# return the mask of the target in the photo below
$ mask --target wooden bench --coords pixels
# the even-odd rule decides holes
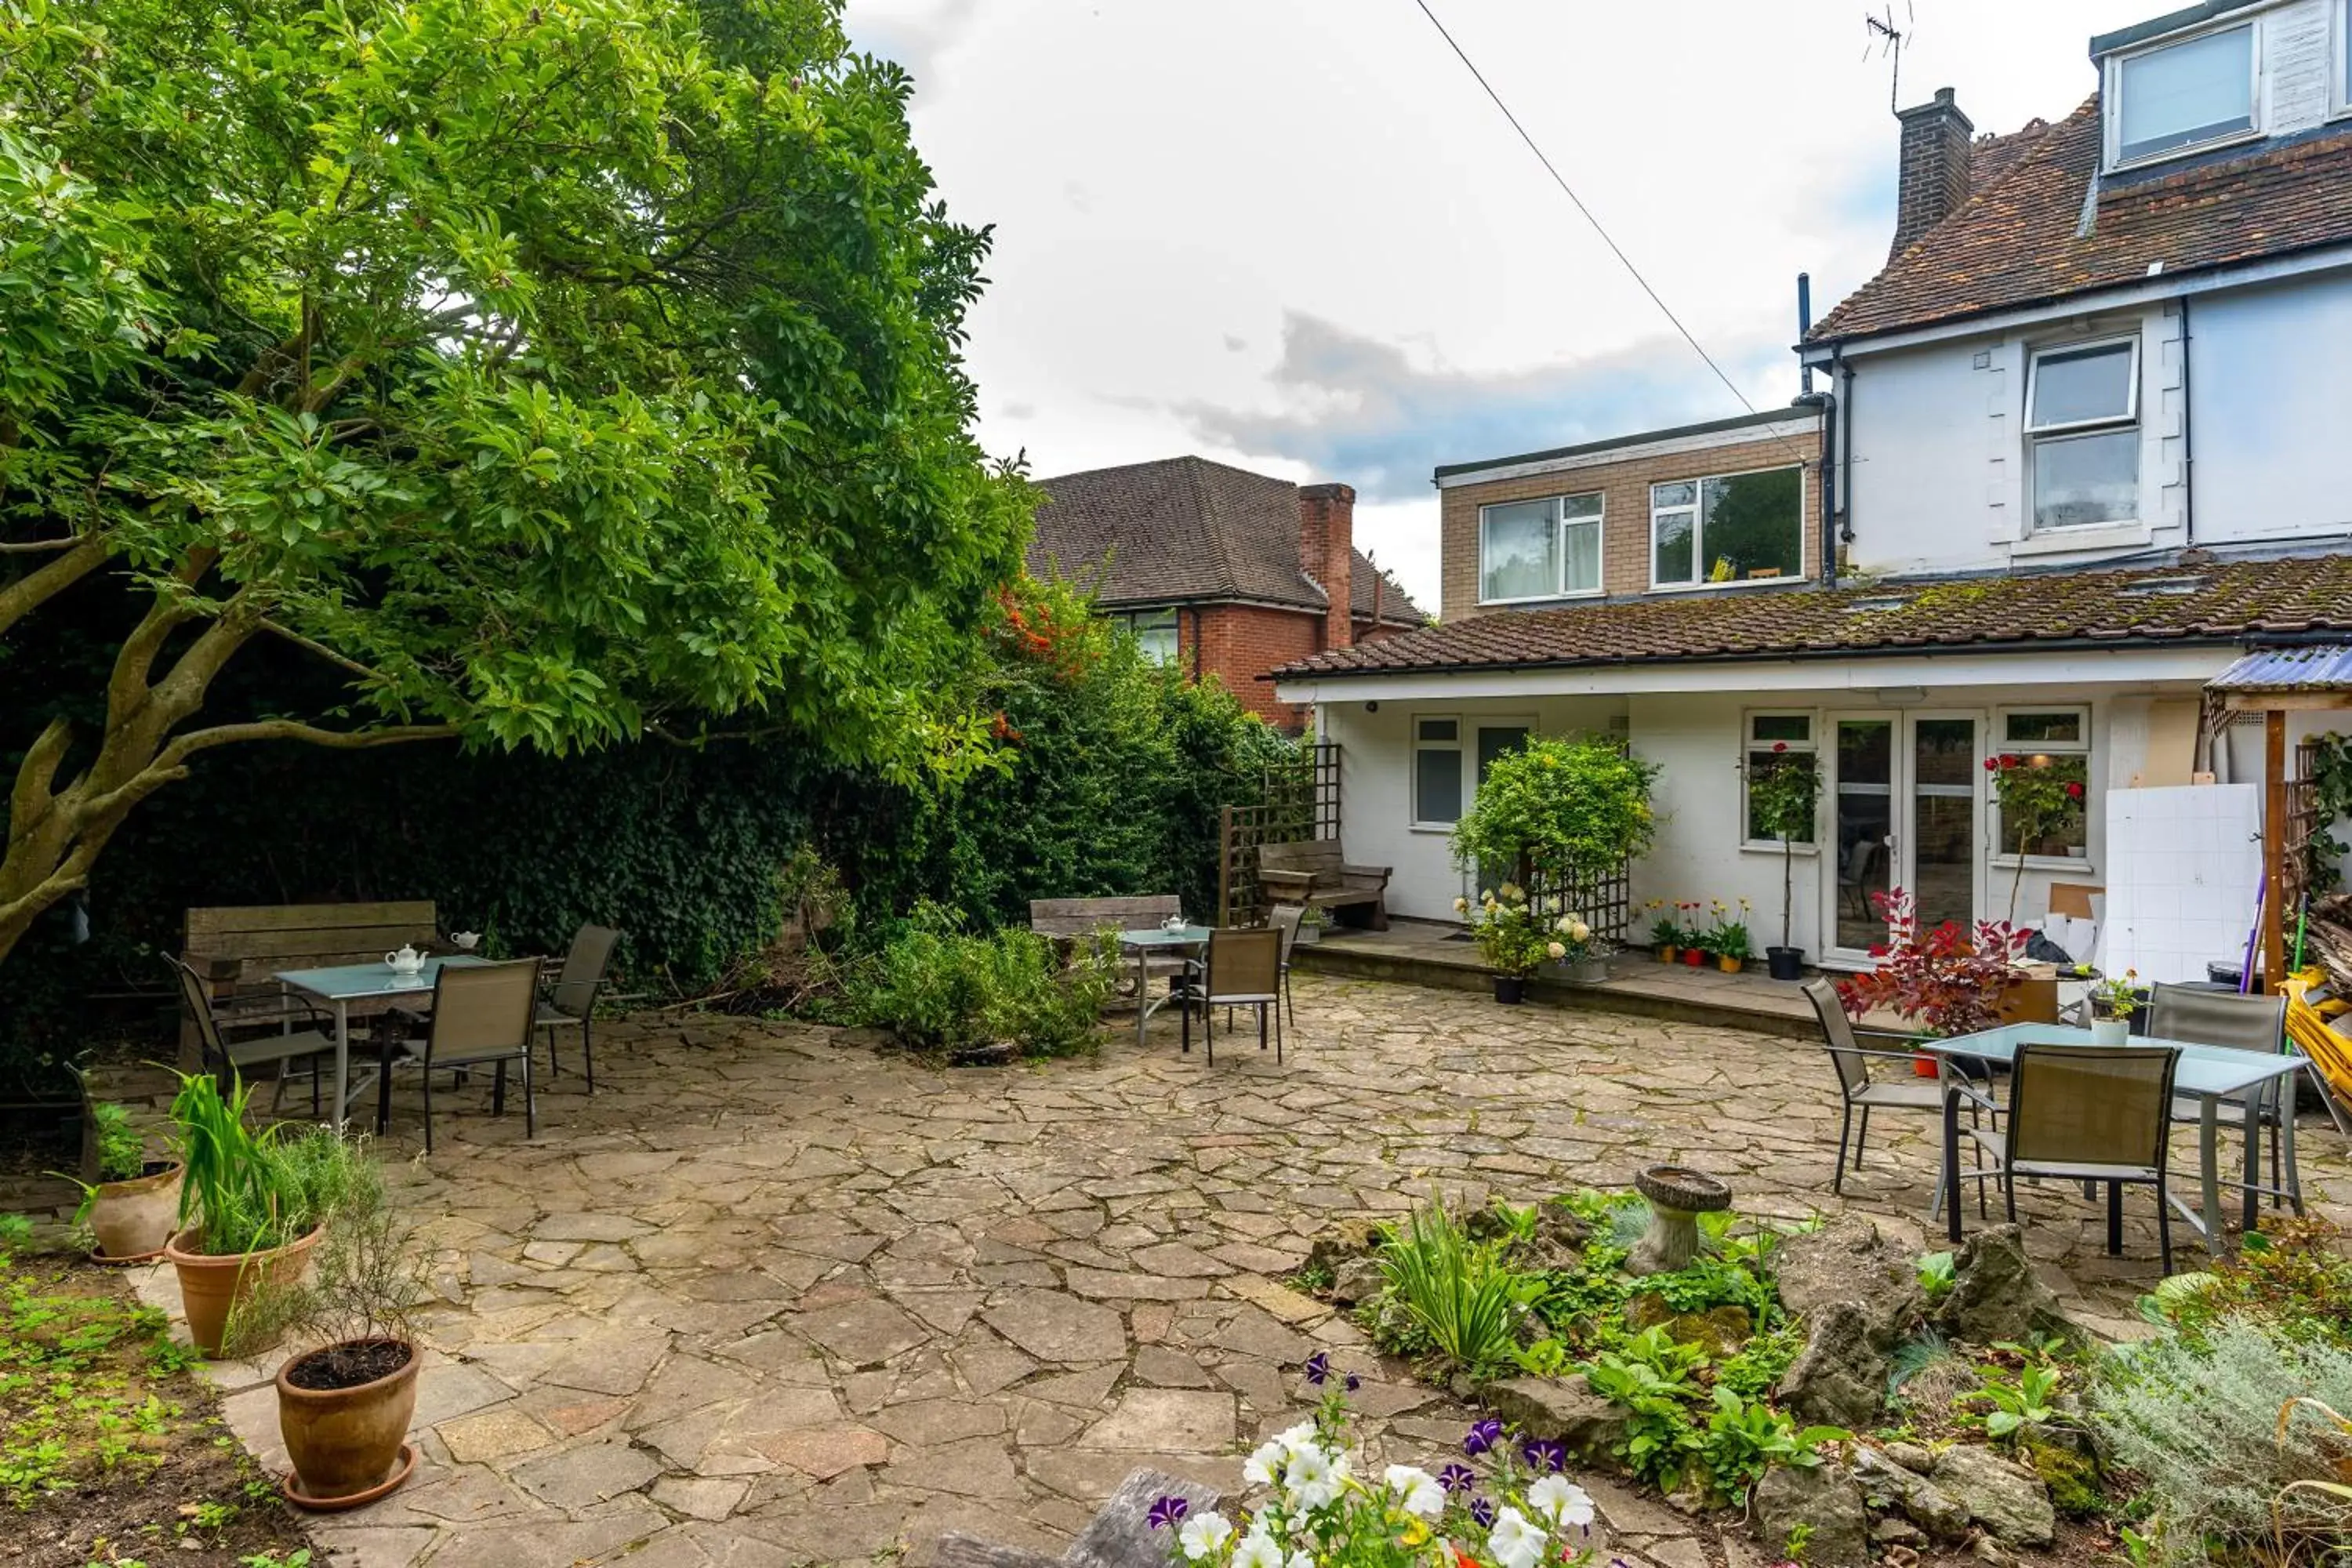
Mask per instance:
[[[278,972],[382,961],[384,954],[408,944],[426,950],[439,940],[436,904],[429,900],[391,902],[189,909],[184,922],[183,959],[209,984],[225,1024],[279,1006],[280,990],[273,977]],[[194,1022],[183,1017],[180,1042],[183,1067],[194,1067],[198,1049]]]
[[[1375,931],[1390,929],[1384,893],[1393,868],[1345,864],[1339,842],[1332,838],[1308,841],[1272,842],[1259,846],[1257,879],[1270,904],[1291,904],[1338,910],[1365,910],[1363,923]]]
[[[1065,951],[1075,942],[1124,931],[1159,928],[1166,920],[1181,913],[1181,900],[1174,895],[1032,900],[1030,906],[1030,928]],[[1187,963],[1181,953],[1145,953],[1141,963],[1144,987],[1152,976],[1182,973]],[[1123,996],[1136,966],[1121,953],[1119,986]],[[1139,987],[1135,1000],[1142,1002]]]

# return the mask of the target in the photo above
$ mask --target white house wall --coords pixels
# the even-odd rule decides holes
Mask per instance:
[[[2196,543],[2216,545],[2295,537],[2343,539],[2352,529],[2352,276],[2338,274],[2200,299],[2192,303],[2190,323]]]

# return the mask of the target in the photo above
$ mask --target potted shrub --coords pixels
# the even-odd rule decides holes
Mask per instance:
[[[2136,971],[2127,969],[2122,976],[2099,980],[2090,989],[2089,1003],[2092,1018],[2091,1028],[2095,1044],[2120,1047],[2128,1043],[2133,1017],[2143,1000],[2137,981]]]
[[[158,1257],[175,1227],[181,1197],[183,1167],[177,1160],[147,1160],[140,1135],[131,1125],[128,1109],[113,1102],[94,1102],[88,1107],[97,1152],[97,1183],[83,1183],[62,1173],[51,1173],[79,1186],[84,1195],[73,1221],[92,1237],[91,1258],[104,1263],[144,1262]]]
[[[1682,938],[1682,928],[1675,915],[1662,912],[1655,917],[1650,929],[1649,937],[1654,952],[1658,962],[1669,964],[1676,961]],[[1654,910],[1663,910],[1664,907],[1661,900],[1652,900],[1648,907]]]
[[[1789,752],[1786,742],[1775,742],[1771,762],[1752,773],[1749,782],[1749,806],[1755,828],[1780,842],[1783,864],[1783,900],[1781,942],[1767,949],[1768,970],[1773,979],[1795,983],[1803,977],[1804,950],[1793,942],[1793,852],[1798,840],[1813,841],[1821,780],[1816,759],[1811,753]]]
[[[1986,758],[1983,767],[1990,776],[2006,842],[2011,847],[2016,862],[2006,920],[2013,924],[2027,857],[2030,851],[2053,856],[2071,853],[2060,831],[2084,812],[2086,768],[2082,757],[2030,757],[2004,753]]]
[[[1605,738],[1537,738],[1490,762],[1470,808],[1456,825],[1450,846],[1455,863],[1490,887],[1490,876],[1539,889],[1561,903],[1581,900],[1577,889],[1592,886],[1647,851],[1655,837],[1655,821],[1649,794],[1657,768],[1631,756],[1621,743]]]
[[[1313,945],[1318,943],[1321,931],[1329,921],[1329,916],[1324,909],[1318,905],[1308,904],[1302,908],[1296,941],[1300,945]]]
[[[165,1256],[178,1275],[186,1322],[200,1352],[220,1355],[234,1311],[263,1286],[298,1280],[306,1268],[340,1167],[326,1147],[341,1142],[323,1127],[291,1142],[275,1126],[256,1132],[245,1124],[251,1089],[235,1079],[226,1099],[209,1074],[185,1075],[172,1108],[178,1150],[186,1171],[177,1215],[180,1229],[165,1244]]]
[[[280,1488],[290,1502],[320,1510],[355,1508],[389,1494],[413,1473],[418,1455],[406,1439],[415,1404],[420,1354],[413,1334],[411,1314],[425,1296],[421,1257],[409,1247],[411,1227],[389,1202],[382,1172],[362,1144],[337,1140],[332,1150],[334,1195],[310,1280],[276,1284],[257,1292],[237,1321],[256,1338],[292,1337],[305,1347],[284,1363],[276,1378],[281,1435],[294,1469]]]
[[[1847,1012],[1857,1019],[1873,1007],[1883,1005],[1918,1027],[1923,1037],[1945,1038],[1988,1030],[2000,1025],[2002,1000],[2013,981],[2030,933],[2000,922],[1979,921],[1970,936],[1949,921],[1927,932],[1920,931],[1914,898],[1903,889],[1874,895],[1872,901],[1888,926],[1888,941],[1872,949],[1877,967],[1841,983],[1837,989]],[[1922,1054],[1915,1065],[1919,1077],[1937,1077],[1935,1058]]]
[[[1495,891],[1486,892],[1475,911],[1465,908],[1471,931],[1492,973],[1496,1001],[1511,1005],[1524,1001],[1526,982],[1549,956],[1550,940],[1529,906],[1524,889],[1507,882]]]

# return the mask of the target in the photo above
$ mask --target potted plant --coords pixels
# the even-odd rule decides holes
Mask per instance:
[[[1308,904],[1302,907],[1296,940],[1297,943],[1303,945],[1314,945],[1319,942],[1321,931],[1329,921],[1328,913],[1319,905]]]
[[[149,1160],[126,1108],[114,1102],[95,1102],[89,1107],[98,1153],[98,1180],[94,1184],[77,1182],[85,1194],[74,1220],[94,1237],[93,1258],[107,1263],[142,1262],[158,1257],[175,1227],[181,1202],[184,1166],[173,1159]]]
[[[1810,752],[1790,752],[1785,742],[1775,742],[1770,763],[1754,771],[1749,781],[1749,807],[1756,829],[1780,841],[1783,863],[1783,900],[1781,943],[1767,948],[1768,971],[1774,980],[1794,982],[1803,978],[1804,950],[1792,941],[1794,844],[1813,840],[1821,781],[1816,758]]]
[[[1751,954],[1751,939],[1744,916],[1749,911],[1748,902],[1742,899],[1739,907],[1742,919],[1731,920],[1729,908],[1718,902],[1715,907],[1715,922],[1709,947],[1720,970],[1727,973],[1738,973]]]
[[[1648,935],[1657,962],[1666,963],[1675,963],[1682,938],[1682,929],[1676,916],[1661,912],[1654,921]],[[1652,900],[1648,907],[1654,910],[1663,910],[1664,907],[1662,900]]]
[[[2067,848],[2062,840],[2072,836],[2058,833],[2084,811],[2086,770],[2082,757],[2028,757],[2005,753],[1988,757],[1982,766],[1990,777],[2006,842],[2012,846],[2015,861],[2007,920],[2013,924],[2028,851],[2053,853]]]
[[[323,1127],[290,1142],[277,1125],[256,1132],[245,1124],[251,1089],[235,1079],[226,1099],[210,1074],[185,1075],[171,1110],[185,1176],[179,1205],[179,1231],[165,1243],[165,1255],[178,1276],[186,1321],[198,1350],[208,1356],[221,1354],[233,1312],[266,1283],[279,1284],[299,1279],[318,1241],[331,1183],[340,1170],[324,1145],[341,1142]]]
[[[1841,983],[1837,989],[1847,1012],[1858,1020],[1873,1007],[1884,1006],[1918,1027],[1922,1037],[1945,1038],[1988,1030],[2000,1023],[2002,1000],[2013,980],[2030,933],[2001,922],[1979,922],[1972,934],[1964,934],[1955,922],[1946,921],[1930,931],[1920,931],[1914,897],[1900,889],[1873,895],[1873,903],[1888,926],[1888,941],[1871,949],[1877,966]],[[1915,1065],[1919,1077],[1937,1077],[1935,1058],[1922,1054]]]
[[[1563,913],[1553,921],[1548,950],[1550,957],[1560,965],[1567,979],[1575,984],[1594,984],[1609,979],[1606,958],[1600,952],[1591,925],[1578,912]]]
[[[1492,973],[1496,1001],[1511,1005],[1524,1001],[1526,982],[1549,955],[1550,939],[1529,907],[1525,891],[1508,881],[1496,890],[1485,893],[1476,910],[1467,911],[1471,931]]]
[[[294,1469],[280,1487],[290,1502],[318,1510],[356,1508],[388,1494],[413,1474],[418,1453],[405,1439],[415,1409],[420,1354],[413,1334],[412,1313],[425,1296],[422,1258],[410,1247],[411,1226],[388,1200],[383,1173],[362,1143],[337,1141],[322,1154],[332,1163],[332,1198],[310,1280],[276,1283],[255,1294],[237,1321],[256,1338],[291,1337],[306,1347],[285,1362],[276,1379],[281,1436]]]
[[[2089,1002],[2092,1017],[2091,1029],[2095,1043],[2105,1046],[2122,1046],[2128,1043],[2133,1016],[2142,1002],[2135,970],[2127,969],[2122,976],[2099,980],[2090,988]]]

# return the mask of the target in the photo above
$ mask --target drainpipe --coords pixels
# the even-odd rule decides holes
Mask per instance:
[[[2182,365],[2182,415],[2184,549],[2195,547],[2194,521],[2193,444],[2193,402],[2191,371],[2190,300],[2185,293],[2179,300]]]
[[[1843,358],[1842,346],[1833,351],[1832,379],[1839,388],[1837,395],[1843,413],[1844,439],[1840,449],[1841,479],[1839,489],[1842,505],[1840,543],[1849,545],[1854,541],[1855,533],[1852,519],[1852,453],[1853,443],[1852,429],[1852,411],[1854,399],[1853,387],[1856,373],[1853,366]]]
[[[1825,586],[1834,586],[1837,579],[1835,541],[1832,538],[1837,490],[1834,460],[1837,399],[1834,392],[1822,393],[1815,390],[1812,365],[1801,361],[1801,391],[1795,405],[1812,406],[1820,416],[1822,437],[1817,451],[1817,487],[1821,495],[1820,578]],[[1812,328],[1810,273],[1800,272],[1797,280],[1800,353]]]

